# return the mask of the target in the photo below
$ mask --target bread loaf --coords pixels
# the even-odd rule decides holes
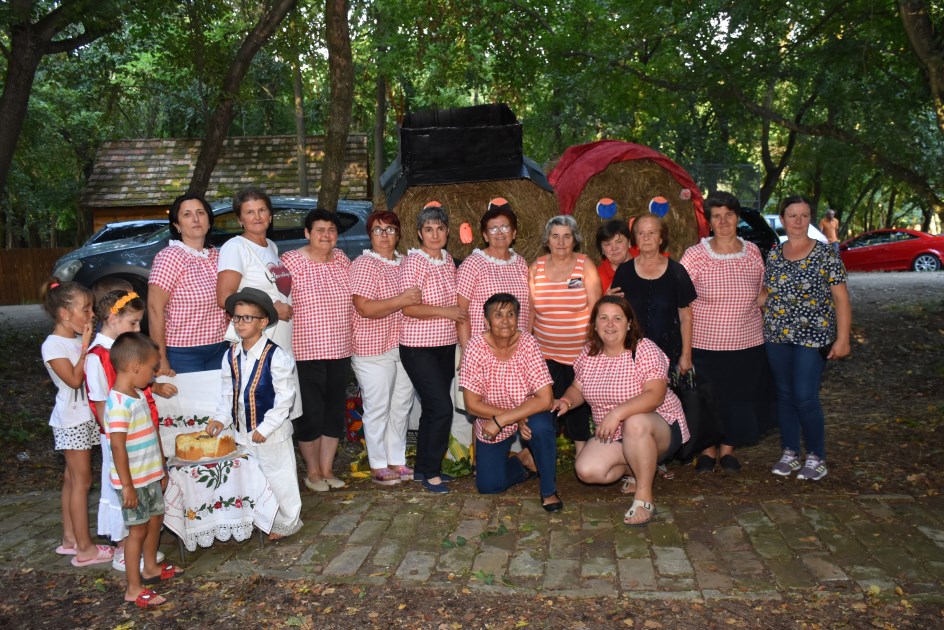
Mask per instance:
[[[204,432],[178,434],[176,437],[175,448],[177,458],[187,461],[197,461],[204,458],[218,458],[229,454],[237,450],[233,436],[211,436]]]

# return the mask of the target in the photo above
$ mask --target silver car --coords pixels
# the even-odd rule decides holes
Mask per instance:
[[[137,292],[145,296],[153,257],[169,243],[169,225],[164,227],[151,234],[83,246],[63,256],[54,265],[53,275],[63,281],[73,280],[90,287],[99,280],[108,277],[119,277],[129,281]],[[285,197],[273,196],[271,200],[273,207],[273,224],[268,235],[278,246],[280,253],[301,247],[307,243],[304,234],[304,219],[308,212],[317,206],[317,198]],[[366,229],[366,219],[372,211],[372,204],[367,201],[353,201],[343,200],[338,203],[337,213],[341,226],[337,245],[352,259],[371,247]],[[213,203],[214,224],[208,240],[217,247],[243,232],[233,211],[231,200]]]

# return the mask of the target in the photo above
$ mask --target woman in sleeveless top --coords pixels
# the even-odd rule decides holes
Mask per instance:
[[[581,241],[575,220],[570,215],[561,215],[548,220],[542,239],[542,246],[548,254],[540,257],[530,266],[529,275],[532,308],[531,313],[531,327],[554,382],[553,392],[558,399],[574,380],[573,364],[586,342],[591,309],[601,296],[601,286],[598,272],[586,255],[578,253]],[[590,409],[584,404],[568,413],[565,419],[565,429],[568,436],[574,440],[577,455],[590,437]]]

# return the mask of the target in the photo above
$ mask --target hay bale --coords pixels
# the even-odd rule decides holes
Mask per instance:
[[[586,243],[586,252],[598,258],[594,240],[596,231],[603,221],[596,213],[596,205],[601,198],[608,197],[617,201],[617,218],[627,220],[649,212],[649,202],[653,197],[662,196],[670,203],[670,210],[664,218],[669,230],[670,242],[669,253],[677,261],[686,248],[698,241],[698,230],[692,200],[682,200],[679,195],[683,188],[666,169],[649,159],[634,159],[611,164],[604,170],[590,178],[578,198],[574,210],[574,215]]]
[[[450,220],[450,238],[446,248],[455,259],[460,260],[469,255],[473,249],[482,247],[483,243],[479,229],[479,222],[491,198],[502,197],[508,200],[518,219],[517,239],[513,249],[530,262],[542,253],[540,241],[546,221],[558,213],[558,204],[554,194],[525,179],[454,184],[413,186],[407,189],[393,209],[400,218],[402,229],[400,247],[402,251],[420,246],[415,227],[416,216],[429,200],[438,200],[447,212]],[[459,225],[469,222],[475,235],[474,243],[467,245],[460,242],[459,235]]]

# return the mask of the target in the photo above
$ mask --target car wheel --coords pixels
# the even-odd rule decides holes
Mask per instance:
[[[937,257],[932,254],[920,254],[914,261],[912,265],[912,269],[919,272],[928,271],[938,271],[941,267],[941,262]]]

